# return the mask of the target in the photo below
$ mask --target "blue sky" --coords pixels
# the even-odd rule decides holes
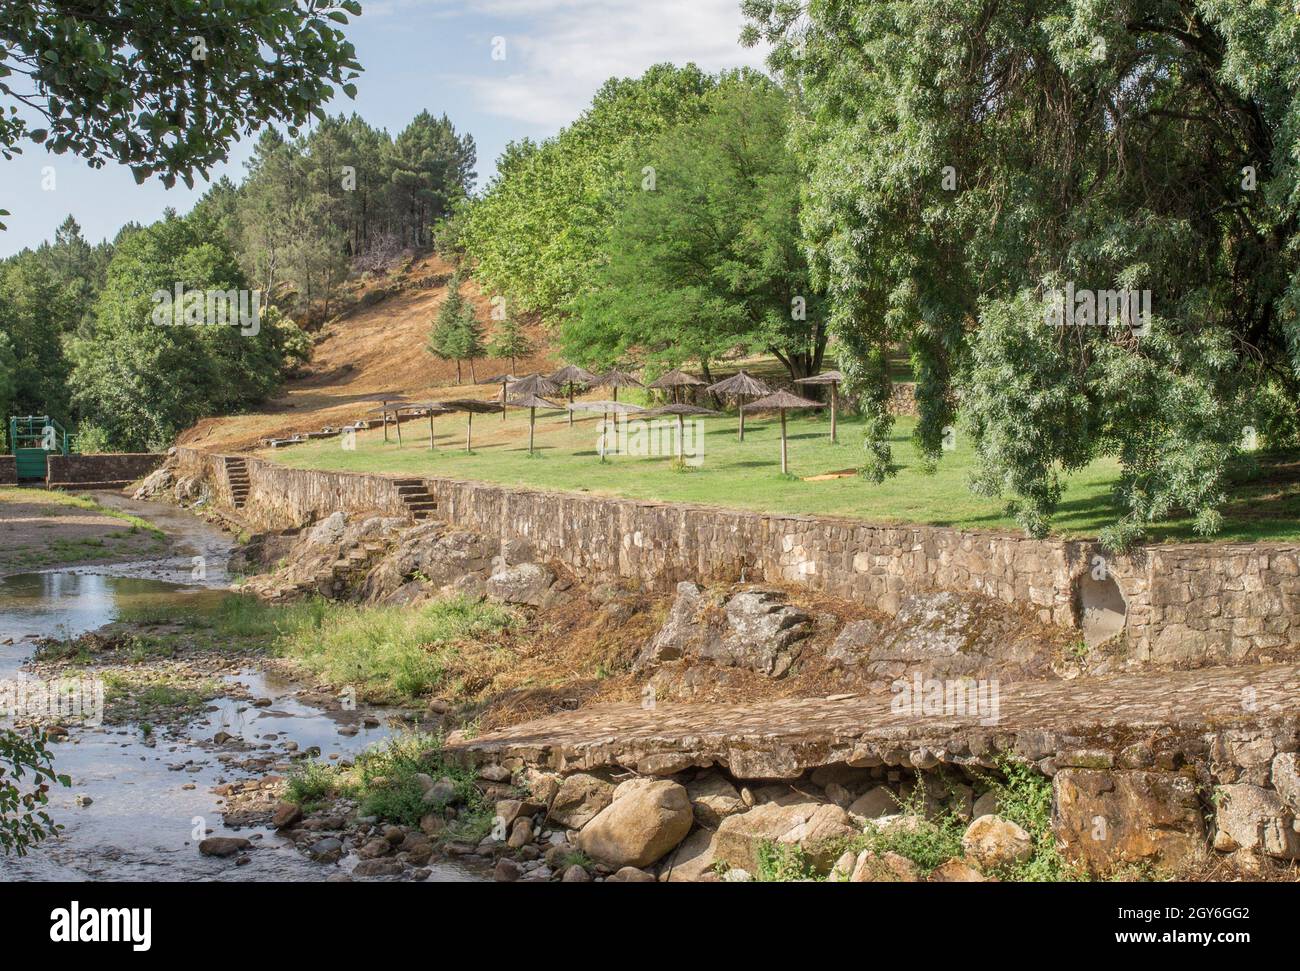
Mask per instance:
[[[458,130],[471,132],[478,145],[480,186],[492,174],[495,159],[510,139],[549,136],[574,118],[608,76],[637,76],[653,63],[694,61],[709,72],[742,65],[761,66],[762,54],[737,43],[743,22],[738,0],[362,0],[363,14],[346,29],[364,68],[355,102],[340,96],[329,108],[331,113],[356,111],[370,123],[396,133],[421,109],[448,114]],[[113,235],[126,221],[152,222],[168,205],[185,212],[206,187],[165,189],[155,178],[138,187],[127,169],[110,164],[93,171],[79,158],[52,155],[27,142],[22,156],[0,164],[0,208],[9,210],[8,232],[0,232],[0,257],[48,239],[67,214],[73,214],[92,243]],[[253,139],[235,143],[229,161],[213,170],[214,179],[225,173],[239,181]],[[505,60],[492,59],[493,41],[505,38]],[[53,189],[48,187],[47,167],[53,168]]]

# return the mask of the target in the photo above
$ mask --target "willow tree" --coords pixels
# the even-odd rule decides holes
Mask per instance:
[[[814,275],[827,289],[847,373],[870,411],[867,472],[889,475],[886,348],[900,342],[909,347],[918,381],[920,448],[936,462],[957,401],[979,456],[976,490],[1008,496],[1019,520],[1032,535],[1045,533],[1061,494],[1061,475],[1105,454],[1119,460],[1119,519],[1103,535],[1113,545],[1129,544],[1153,521],[1177,509],[1191,511],[1202,534],[1219,529],[1227,473],[1248,425],[1279,429],[1300,400],[1300,277],[1298,271],[1300,20],[1287,4],[1207,0],[959,0],[938,5],[929,0],[814,0],[806,5],[747,0],[748,40],[773,42],[772,65],[798,85],[806,101],[791,136],[811,171],[802,214]],[[1069,283],[1082,291],[1151,290],[1152,313],[1145,326],[1053,326],[1047,294]]]

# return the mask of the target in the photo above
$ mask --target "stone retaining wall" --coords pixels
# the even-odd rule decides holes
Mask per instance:
[[[16,458],[12,455],[0,455],[0,485],[13,485],[17,484],[16,464]]]
[[[780,580],[891,612],[911,592],[948,590],[985,595],[1034,610],[1043,621],[1086,630],[1105,614],[1108,594],[1119,605],[1132,656],[1174,668],[1258,660],[1275,651],[1300,648],[1300,545],[1196,545],[1146,546],[1124,556],[1108,556],[1095,544],[918,526],[878,526],[856,521],[782,515],[566,493],[550,493],[454,479],[424,478],[439,507],[437,516],[456,526],[508,539],[526,539],[541,557],[560,561],[581,578],[627,576],[661,589],[682,581]],[[279,529],[314,521],[336,510],[402,515],[405,511],[393,477],[300,470],[249,457],[250,493],[240,515],[257,528]],[[221,457],[178,447],[178,472],[205,478],[220,502],[231,502]]]
[[[46,487],[114,488],[124,486],[147,475],[163,464],[166,456],[160,453],[77,453],[66,455],[51,452],[47,457]]]

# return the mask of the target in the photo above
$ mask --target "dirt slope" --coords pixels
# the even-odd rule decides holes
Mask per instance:
[[[350,295],[357,308],[328,324],[318,336],[312,359],[304,375],[288,382],[277,396],[246,414],[204,419],[178,437],[179,444],[224,450],[251,449],[261,438],[282,437],[366,417],[378,404],[364,400],[379,391],[395,391],[413,401],[455,397],[491,397],[499,386],[471,386],[468,366],[463,367],[465,384],[456,385],[456,363],[438,360],[423,348],[434,318],[446,295],[451,266],[435,255],[418,259],[398,274],[353,285]],[[517,362],[518,372],[549,371],[559,366],[540,327],[529,327],[528,331],[538,352]],[[488,299],[471,280],[462,291],[473,302],[490,335],[491,329]],[[509,363],[486,359],[475,363],[479,378],[509,370]]]

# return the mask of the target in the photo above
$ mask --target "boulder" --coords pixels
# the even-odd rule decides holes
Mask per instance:
[[[661,865],[658,879],[663,882],[696,882],[717,878],[714,868],[715,856],[716,833],[704,828],[696,828],[678,847],[664,858]]]
[[[848,814],[855,819],[864,820],[875,819],[896,814],[900,811],[899,798],[886,786],[877,786],[864,794],[847,807]]]
[[[1100,875],[1120,864],[1147,864],[1167,869],[1201,850],[1205,842],[1205,825],[1194,781],[1173,773],[1139,770],[1120,771],[1070,768],[1059,771],[1053,779],[1053,831],[1065,859]]]
[[[248,839],[235,837],[209,837],[200,842],[198,848],[200,853],[205,856],[222,857],[228,857],[245,850],[249,849],[252,845]]]
[[[930,873],[928,878],[930,882],[987,882],[988,878],[971,866],[959,859],[953,858],[942,864]]]
[[[572,864],[565,869],[561,877],[561,882],[591,882],[591,877],[581,865],[576,864]]]
[[[329,837],[313,843],[308,849],[308,855],[315,861],[324,863],[335,862],[341,857],[343,850],[343,843],[337,838]]]
[[[512,827],[516,820],[522,817],[531,817],[544,810],[544,806],[530,801],[514,799],[505,799],[496,801],[495,810],[495,818],[506,828]]]
[[[490,576],[485,583],[486,596],[511,604],[540,606],[546,593],[555,581],[555,575],[547,568],[535,563],[524,563],[516,566],[508,567]]]
[[[964,854],[971,858],[983,869],[991,869],[1026,861],[1033,856],[1033,842],[1029,833],[1015,823],[995,815],[986,815],[976,819],[969,825],[962,839]]]
[[[806,802],[785,805],[769,801],[746,812],[728,816],[719,826],[714,850],[716,859],[731,867],[757,873],[759,866],[759,850],[764,842],[770,842],[800,845],[813,859],[814,865],[825,871],[834,862],[835,856],[829,849],[829,841],[837,837],[852,836],[857,834],[847,813],[839,807],[832,804]]]
[[[570,829],[580,829],[611,803],[615,787],[612,782],[591,774],[579,772],[566,776],[560,783],[549,812],[549,820]]]
[[[647,867],[683,841],[692,827],[693,817],[689,795],[684,787],[671,781],[639,778],[622,783],[615,789],[613,801],[596,815],[579,833],[578,846],[594,859],[615,867]]]
[[[302,811],[300,806],[294,803],[286,801],[279,801],[272,817],[271,825],[276,829],[285,829],[291,827],[302,819]]]
[[[921,882],[920,870],[914,862],[892,851],[877,854],[868,850],[863,850],[858,856],[849,882]]]
[[[1214,836],[1214,849],[1226,852],[1241,850],[1262,853],[1275,858],[1287,860],[1300,860],[1300,835],[1296,818],[1277,792],[1249,784],[1241,783],[1216,787],[1214,800],[1216,830]]]
[[[714,771],[706,771],[686,785],[697,823],[715,830],[724,818],[745,808],[738,791],[725,777]]]
[[[521,867],[513,860],[503,856],[495,865],[493,873],[494,880],[501,882],[513,882],[518,880],[522,873]]]
[[[353,869],[351,874],[355,877],[389,877],[400,876],[404,871],[404,866],[400,861],[394,860],[372,859],[362,859]]]
[[[867,619],[847,623],[837,636],[831,647],[826,652],[827,659],[843,667],[857,666],[868,659],[870,651],[883,636],[883,626],[875,620]]]
[[[633,668],[638,671],[659,663],[686,657],[707,660],[715,664],[749,669],[773,678],[783,677],[800,655],[801,641],[813,632],[812,619],[803,611],[785,602],[785,595],[778,591],[757,589],[745,590],[721,596],[705,596],[694,583],[684,582],[678,585],[676,599],[663,626],[638,657]]]
[[[607,878],[606,882],[656,882],[655,876],[647,871],[631,866],[624,866]]]
[[[1295,753],[1283,753],[1275,756],[1271,765],[1271,777],[1273,786],[1282,800],[1294,814],[1300,815],[1300,756]]]

